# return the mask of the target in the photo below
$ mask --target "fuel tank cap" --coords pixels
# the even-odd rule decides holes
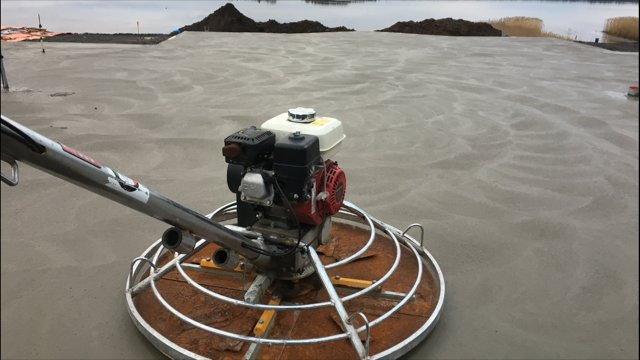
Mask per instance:
[[[292,122],[303,123],[310,123],[314,121],[316,113],[313,108],[308,108],[299,107],[295,108],[288,109],[288,116],[287,120]]]

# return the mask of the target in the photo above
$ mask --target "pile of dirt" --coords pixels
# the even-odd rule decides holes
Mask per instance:
[[[281,24],[274,20],[270,20],[266,22],[257,22],[238,11],[231,3],[228,3],[198,22],[182,27],[180,31],[199,31],[222,32],[254,32],[277,33],[301,33],[324,32],[349,31],[354,31],[343,26],[334,28],[327,27],[316,21],[305,20],[301,21]]]
[[[333,32],[354,31],[353,29],[349,29],[343,26],[332,28],[327,27],[318,21],[305,20],[294,22],[281,24],[274,20],[268,20],[270,21],[258,23],[261,32],[274,33],[303,33],[326,32]]]
[[[489,24],[484,22],[472,22],[460,19],[456,20],[449,18],[443,19],[428,19],[418,22],[410,21],[398,22],[390,27],[377,31],[386,32],[411,33],[415,34],[436,35],[459,36],[502,36],[502,32],[494,28]]]

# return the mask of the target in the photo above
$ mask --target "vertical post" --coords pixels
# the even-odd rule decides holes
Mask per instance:
[[[140,34],[139,21],[137,21],[137,32],[139,36]]]
[[[42,53],[45,53],[45,50],[43,42],[42,26],[41,23],[40,14],[38,14],[38,18],[40,34],[40,41],[41,45]]]
[[[0,73],[1,81],[3,89],[8,90],[9,88],[8,79],[7,81],[6,73],[3,62],[3,56],[0,50]]]

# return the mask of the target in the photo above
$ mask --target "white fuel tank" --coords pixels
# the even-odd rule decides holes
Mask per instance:
[[[276,136],[276,141],[293,133],[298,131],[303,134],[312,135],[319,137],[319,143],[321,156],[325,160],[332,158],[337,152],[342,141],[346,138],[341,121],[337,119],[329,117],[316,117],[315,110],[308,108],[293,108],[286,112],[269,119],[260,126],[263,129],[272,131]]]

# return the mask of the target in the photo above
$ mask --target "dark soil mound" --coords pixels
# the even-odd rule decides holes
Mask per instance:
[[[416,34],[437,35],[460,36],[502,36],[502,32],[492,27],[490,24],[482,22],[472,22],[460,19],[456,20],[449,18],[443,19],[428,19],[418,22],[411,21],[399,22],[386,29],[378,30],[384,32],[412,33]]]
[[[274,33],[304,33],[325,32],[352,31],[352,29],[348,29],[344,26],[333,28],[326,27],[318,21],[305,20],[294,22],[281,24],[274,20],[270,20],[259,24],[259,28],[261,32]]]
[[[193,24],[185,26],[180,30],[185,31],[200,31],[223,32],[255,32],[278,33],[304,33],[323,32],[346,31],[354,31],[343,26],[334,28],[327,27],[316,21],[305,20],[296,22],[281,24],[274,20],[270,20],[266,22],[257,22],[239,12],[230,2],[223,6],[202,20]]]
[[[232,4],[228,3],[227,4],[218,9],[213,13],[209,15],[200,21],[183,27],[181,30],[186,31],[214,31],[237,32],[259,32],[258,24],[253,20],[240,13]]]

